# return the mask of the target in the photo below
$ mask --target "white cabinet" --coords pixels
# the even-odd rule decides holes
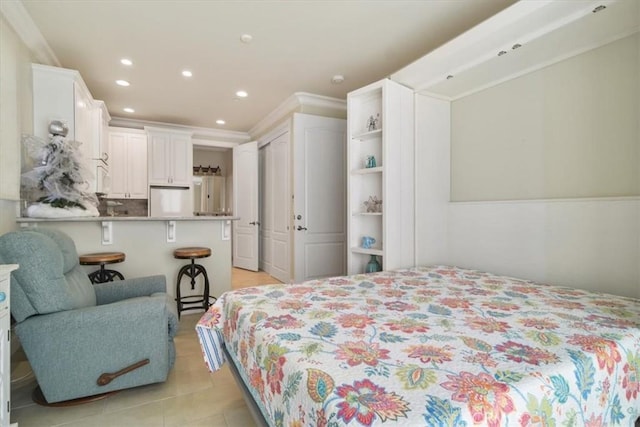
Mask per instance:
[[[10,272],[18,268],[18,265],[13,264],[9,265],[0,265],[0,427],[10,426],[10,358],[11,354],[10,347]]]
[[[89,92],[77,71],[36,64],[32,64],[33,80],[33,135],[48,140],[48,130],[51,120],[59,120],[65,123],[69,130],[67,138],[71,140],[82,142],[81,150],[85,159],[90,159],[93,153],[92,116],[93,101]]]
[[[98,184],[95,158],[101,149],[100,133],[98,129],[104,118],[109,121],[109,115],[96,110],[107,110],[93,99],[78,71],[36,64],[32,64],[33,82],[33,135],[47,140],[49,136],[49,125],[52,120],[59,120],[65,123],[69,130],[66,138],[80,142],[80,154],[87,168],[91,171],[93,176],[87,178],[91,190],[95,192],[104,191]]]
[[[347,98],[348,108],[348,270],[350,275],[364,272],[367,264],[374,255],[384,270],[413,266],[414,262],[414,125],[413,91],[390,80],[386,79],[349,93]],[[368,210],[366,204],[370,199],[382,202]],[[363,244],[363,237],[372,237],[376,242],[370,245]]]
[[[92,157],[92,161],[93,171],[95,175],[95,193],[109,194],[111,190],[110,185],[111,181],[109,171],[109,129],[108,124],[110,120],[110,116],[106,107],[103,101],[94,101],[93,118],[93,126],[92,130],[94,137],[94,141]]]
[[[69,138],[81,142],[80,148],[83,160],[91,171],[94,148],[96,144],[95,135],[93,131],[94,125],[94,109],[93,100],[87,88],[79,79],[73,82],[74,90],[74,107],[75,115],[74,120],[75,132],[75,136]],[[89,179],[93,186],[95,186],[93,179]],[[69,133],[71,133],[71,125],[69,125]]]
[[[111,190],[108,194],[108,198],[148,199],[147,174],[147,136],[145,132],[140,130],[120,128],[109,128],[109,161],[111,185]]]
[[[148,135],[148,169],[149,185],[154,186],[166,186],[187,187],[191,187],[192,167],[192,150],[191,133],[174,131],[166,129],[144,127]]]

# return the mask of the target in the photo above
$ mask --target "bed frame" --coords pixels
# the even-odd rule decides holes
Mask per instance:
[[[270,425],[265,418],[261,410],[255,401],[251,393],[245,384],[240,373],[228,351],[225,344],[222,346],[225,358],[230,368],[232,374],[242,393],[243,397],[252,416],[257,426],[262,427],[270,427]]]

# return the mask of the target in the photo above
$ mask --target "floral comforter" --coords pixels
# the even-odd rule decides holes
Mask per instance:
[[[409,426],[615,426],[632,426],[640,414],[640,300],[546,285],[452,267],[418,268],[306,282],[298,285],[268,285],[225,293],[200,320],[197,328],[207,365],[214,371],[224,362],[220,354],[223,341],[267,420],[274,426],[404,425]]]

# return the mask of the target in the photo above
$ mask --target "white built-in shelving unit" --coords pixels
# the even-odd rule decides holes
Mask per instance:
[[[362,273],[373,254],[385,270],[414,265],[414,128],[413,91],[388,79],[384,79],[348,94],[348,274]],[[383,201],[381,212],[367,212],[365,204],[371,196]],[[364,236],[373,237],[375,241],[371,248],[364,248],[361,241]],[[370,155],[375,157],[375,167],[367,167],[367,159]],[[375,129],[368,128],[371,117],[376,121]]]

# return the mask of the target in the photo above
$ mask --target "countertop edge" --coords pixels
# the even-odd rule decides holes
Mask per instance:
[[[132,221],[228,221],[239,220],[239,217],[233,216],[203,216],[181,217],[143,217],[105,216],[103,217],[85,217],[41,218],[36,218],[24,217],[16,218],[16,223],[60,222],[100,222],[111,221],[115,222]]]

